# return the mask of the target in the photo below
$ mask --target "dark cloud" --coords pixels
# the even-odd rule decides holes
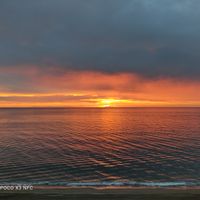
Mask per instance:
[[[151,77],[164,76],[178,76],[187,78],[200,78],[200,72],[200,1],[198,0],[96,0],[19,0],[15,1],[1,0],[0,3],[0,66],[4,67],[26,65],[35,65],[47,68],[50,66],[58,66],[64,69],[83,70],[95,70],[109,72],[115,72],[128,71]]]

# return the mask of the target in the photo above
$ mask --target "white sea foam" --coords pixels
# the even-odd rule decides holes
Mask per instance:
[[[191,182],[183,181],[165,182],[145,182],[129,181],[125,182],[121,181],[111,181],[93,182],[52,182],[44,181],[40,181],[38,182],[30,182],[26,183],[24,182],[20,182],[12,183],[12,185],[31,184],[31,185],[40,186],[57,186],[76,187],[107,187],[111,186],[116,187],[156,187],[182,187],[186,186],[187,187],[191,187],[200,186],[200,182]],[[0,183],[3,185],[7,185],[7,183]]]

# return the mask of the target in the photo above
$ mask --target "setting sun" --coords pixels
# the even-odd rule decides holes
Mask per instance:
[[[131,106],[129,105],[133,106],[134,102],[135,101],[123,99],[117,99],[109,98],[107,99],[99,99],[98,102],[99,107],[118,107]]]
[[[101,99],[99,102],[99,106],[102,107],[111,107],[115,105],[115,103],[119,103],[120,101],[121,100],[111,99]]]

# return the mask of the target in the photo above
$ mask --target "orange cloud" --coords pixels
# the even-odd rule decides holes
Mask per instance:
[[[38,68],[33,67],[29,68],[21,68],[24,70],[12,71],[11,69],[4,71],[7,75],[11,74],[20,77],[26,77],[18,87],[14,86],[13,88],[9,85],[3,84],[0,89],[0,107],[43,107],[47,106],[56,107],[68,106],[83,107],[91,107],[126,106],[200,106],[200,95],[198,91],[200,90],[200,82],[196,81],[165,78],[149,79],[130,73],[119,73],[111,74],[92,71],[56,71],[55,74],[53,69],[52,69],[46,73]],[[27,91],[24,92],[23,84]]]

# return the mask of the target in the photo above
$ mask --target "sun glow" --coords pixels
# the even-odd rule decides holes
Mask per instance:
[[[116,107],[121,106],[125,104],[126,105],[127,103],[131,103],[132,101],[120,99],[114,99],[110,98],[108,99],[99,99],[98,102],[99,107]]]
[[[112,99],[101,99],[99,102],[99,106],[102,107],[109,107],[118,100]]]

